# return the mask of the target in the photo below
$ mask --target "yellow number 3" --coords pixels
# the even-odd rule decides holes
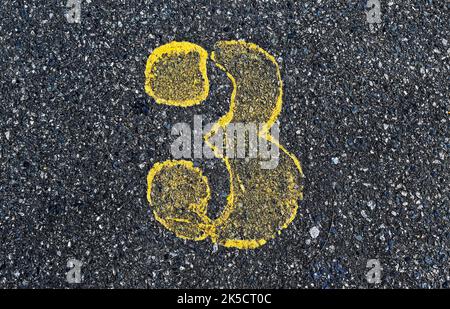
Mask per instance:
[[[297,213],[298,201],[302,199],[302,187],[300,183],[303,175],[299,160],[284,148],[269,132],[281,111],[283,90],[280,72],[276,59],[257,45],[241,41],[218,41],[209,57],[218,67],[226,73],[233,86],[229,111],[219,119],[204,137],[205,142],[224,163],[229,173],[230,190],[225,208],[216,219],[211,219],[207,214],[207,208],[211,193],[207,178],[192,162],[183,160],[171,160],[154,164],[147,177],[148,188],[147,197],[155,217],[163,226],[182,239],[203,240],[209,237],[213,242],[223,246],[244,249],[253,249],[263,245],[278,234],[292,222]],[[207,98],[209,93],[209,84],[207,69],[208,52],[200,46],[187,42],[171,42],[155,49],[148,59],[145,74],[145,90],[159,104],[186,107],[199,104]],[[266,141],[272,147],[278,147],[279,151],[278,165],[272,169],[262,169],[258,159],[242,159],[218,155],[218,148],[212,143],[211,138],[220,131],[224,133],[230,123],[252,123],[265,124],[258,129],[258,136]],[[236,144],[235,137],[224,134],[224,144]]]

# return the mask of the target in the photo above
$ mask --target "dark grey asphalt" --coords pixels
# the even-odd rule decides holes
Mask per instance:
[[[3,0],[0,8],[0,288],[75,287],[66,282],[67,260],[73,258],[83,261],[81,287],[249,287],[254,288],[339,287],[450,287],[450,192],[449,188],[450,104],[450,4],[444,0],[412,1],[382,0],[382,25],[373,33],[366,22],[365,1],[202,1],[83,1],[80,24],[69,24],[64,16],[65,1],[21,1]],[[171,126],[178,121],[192,122],[194,114],[202,114],[213,122],[226,112],[231,87],[225,76],[211,65],[211,94],[206,104],[186,109],[158,105],[144,92],[144,71],[147,57],[155,47],[173,40],[194,42],[211,51],[214,42],[226,39],[243,39],[257,44],[277,57],[285,87],[284,107],[280,119],[282,143],[301,160],[305,175],[305,196],[296,219],[280,236],[260,249],[249,251],[213,247],[210,241],[196,242],[180,240],[164,229],[153,217],[146,200],[146,174],[154,163],[170,158]],[[222,207],[227,190],[226,171],[217,160],[197,162],[211,179],[215,209]],[[373,285],[366,281],[368,259],[379,259],[383,268],[381,284]]]

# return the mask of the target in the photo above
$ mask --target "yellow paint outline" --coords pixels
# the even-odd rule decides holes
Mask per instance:
[[[209,94],[209,80],[207,74],[207,66],[208,52],[199,45],[188,42],[182,42],[172,41],[153,50],[146,63],[145,78],[145,92],[149,95],[159,104],[163,104],[182,107],[194,106],[199,104],[206,100]],[[204,84],[202,93],[196,97],[185,100],[168,100],[157,96],[154,92],[151,86],[151,80],[155,79],[155,75],[152,73],[152,69],[155,63],[166,54],[187,54],[192,52],[197,52],[199,55],[199,66],[198,68],[201,73]]]
[[[270,129],[276,121],[281,112],[283,92],[283,85],[278,64],[273,56],[257,45],[252,43],[248,43],[244,41],[219,41],[217,44],[241,45],[263,54],[275,65],[277,73],[277,78],[279,83],[278,94],[276,105],[268,121],[259,133],[259,136],[266,139],[271,142],[291,158],[299,171],[301,178],[305,177],[298,159],[284,148],[274,137],[269,134]],[[212,128],[204,137],[205,141],[212,150],[217,154],[218,149],[208,142],[209,138],[216,133],[219,128],[225,128],[232,121],[235,109],[235,101],[237,90],[237,84],[235,78],[220,64],[216,61],[215,50],[211,54],[211,59],[215,64],[219,68],[226,73],[232,84],[233,88],[230,101],[230,108],[227,114],[220,118],[218,122],[214,124]],[[227,205],[220,216],[214,221],[214,225],[218,227],[226,221],[235,208],[234,199],[233,183],[234,179],[230,163],[226,157],[222,157],[223,160],[230,176],[230,193],[227,198]],[[255,249],[265,244],[268,239],[251,239],[247,240],[239,239],[230,239],[221,244],[226,247],[235,247],[241,249]],[[284,229],[288,227],[291,222],[295,219],[298,208],[298,203],[296,203],[293,214],[281,228]],[[303,200],[303,195],[300,188],[300,194],[299,199]],[[277,234],[273,234],[269,239],[273,239]],[[224,135],[226,139],[226,130],[224,130]],[[282,232],[278,230],[278,234]]]
[[[192,162],[183,160],[168,160],[154,165],[147,176],[148,191],[147,192],[147,199],[151,205],[151,187],[154,177],[165,167],[169,167],[177,165],[182,165],[198,173],[207,185],[207,197],[200,202],[199,205],[194,205],[191,209],[201,216],[206,225],[200,227],[205,233],[193,240],[203,240],[209,236],[214,243],[219,243],[226,247],[233,247],[241,249],[255,249],[265,244],[269,239],[273,239],[295,219],[298,209],[298,200],[290,203],[294,205],[292,215],[276,233],[263,239],[233,239],[219,240],[217,231],[219,227],[225,223],[235,208],[234,202],[235,194],[233,187],[234,181],[239,181],[238,177],[234,177],[229,160],[226,156],[219,156],[219,149],[208,141],[221,128],[225,128],[232,121],[236,106],[235,101],[237,90],[237,84],[235,78],[220,64],[216,61],[215,50],[211,55],[211,59],[217,67],[224,71],[231,82],[233,87],[230,102],[230,106],[229,111],[216,122],[208,133],[203,136],[206,144],[213,150],[214,154],[224,162],[230,177],[230,191],[227,197],[227,205],[218,218],[211,220],[206,214],[206,208],[211,195],[208,181],[199,168],[194,167]],[[255,44],[242,41],[219,41],[217,44],[241,45],[254,51],[261,53],[276,66],[278,85],[278,95],[275,107],[269,119],[264,125],[262,130],[258,133],[260,137],[264,138],[276,146],[292,159],[302,178],[305,178],[300,163],[295,155],[287,151],[269,132],[281,112],[283,92],[283,84],[278,64],[273,56],[260,47]],[[204,49],[197,45],[187,42],[171,42],[154,50],[147,63],[146,72],[146,77],[150,74],[151,68],[155,61],[164,53],[180,52],[180,50],[172,50],[179,47],[184,52],[193,46],[199,52],[201,60],[200,67],[204,65],[205,69],[202,73],[206,82],[207,89],[206,96],[204,92],[201,101],[194,99],[182,102],[174,100],[158,100],[154,95],[149,84],[146,83],[146,90],[148,94],[155,98],[157,103],[175,106],[189,106],[197,104],[207,98],[209,91],[209,81],[206,75],[206,61],[208,54]],[[166,220],[178,220],[175,218],[161,218],[154,212],[155,218],[171,231],[170,225]],[[303,187],[299,184],[299,200],[303,200]],[[175,233],[178,237],[186,239],[192,239],[181,235]],[[226,140],[226,130],[224,130],[224,135]],[[156,52],[155,56],[152,55]]]
[[[176,236],[184,239],[199,240],[203,240],[212,235],[216,235],[215,228],[211,223],[211,219],[206,214],[208,203],[211,197],[211,192],[207,176],[203,175],[201,168],[194,167],[193,162],[184,160],[167,160],[163,162],[158,162],[154,164],[147,176],[147,199],[151,206],[153,205],[151,197],[153,180],[163,169],[169,167],[182,166],[198,174],[206,186],[206,196],[200,200],[200,202],[196,204],[190,204],[188,209],[194,212],[206,223],[200,226],[205,233],[199,237],[193,238],[186,237],[175,232]],[[181,222],[188,222],[186,220],[175,218],[162,218],[153,210],[154,217],[158,221],[168,230],[172,231],[171,227],[170,220]]]

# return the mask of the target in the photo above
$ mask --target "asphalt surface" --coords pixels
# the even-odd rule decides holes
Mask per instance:
[[[381,25],[372,32],[366,20],[364,1],[201,1],[82,1],[81,24],[68,23],[64,15],[66,1],[19,1],[3,0],[0,8],[0,288],[46,287],[261,288],[449,287],[450,269],[449,111],[450,107],[450,3],[444,0],[412,1],[381,1]],[[205,104],[188,108],[157,105],[144,91],[146,60],[153,49],[172,40],[193,42],[210,51],[217,40],[243,39],[257,44],[273,55],[279,63],[284,84],[284,104],[280,119],[281,143],[300,159],[305,174],[304,195],[297,218],[280,236],[255,251],[214,247],[210,241],[197,242],[182,240],[163,228],[154,218],[146,199],[146,176],[153,164],[170,158],[171,126],[179,121],[192,122],[194,113],[215,121],[227,111],[231,86],[224,73],[210,65],[211,92]],[[209,178],[213,192],[212,210],[221,210],[229,188],[225,169],[218,160],[197,161]],[[82,284],[75,285],[66,283],[67,261],[72,258],[82,261]],[[378,258],[382,266],[381,283],[372,285],[366,281],[366,262]]]

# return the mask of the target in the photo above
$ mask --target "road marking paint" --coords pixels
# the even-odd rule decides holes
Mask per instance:
[[[285,149],[269,132],[281,112],[283,91],[282,81],[278,65],[274,57],[255,44],[238,41],[218,41],[210,59],[226,73],[233,86],[229,111],[216,122],[210,131],[204,135],[205,142],[216,154],[218,150],[209,141],[221,128],[224,133],[228,125],[235,122],[248,123],[252,122],[265,124],[258,133],[259,137],[281,150],[279,161],[274,168],[263,168],[259,159],[243,160],[217,155],[224,163],[228,171],[230,182],[230,191],[227,197],[227,205],[217,219],[213,220],[207,216],[207,207],[210,196],[210,188],[206,177],[190,161],[172,160],[154,164],[147,177],[148,188],[147,197],[156,219],[164,226],[181,238],[196,240],[201,240],[210,237],[212,241],[226,247],[233,247],[243,249],[253,249],[262,246],[269,240],[275,237],[293,221],[296,215],[303,188],[300,184],[303,175],[300,163],[296,157]],[[146,90],[158,103],[176,106],[188,106],[199,103],[207,97],[209,89],[208,79],[206,75],[206,57],[201,47],[187,42],[173,42],[156,49],[149,58],[146,71]],[[201,72],[189,75],[191,79],[178,89],[179,72],[195,72]],[[189,55],[192,50],[201,56],[195,61],[179,59]],[[235,137],[229,137],[225,136],[225,143],[236,143]],[[181,62],[183,70],[174,70]],[[186,89],[190,84],[195,90]],[[163,72],[167,72],[168,76],[159,75]],[[163,69],[154,69],[160,65]]]

